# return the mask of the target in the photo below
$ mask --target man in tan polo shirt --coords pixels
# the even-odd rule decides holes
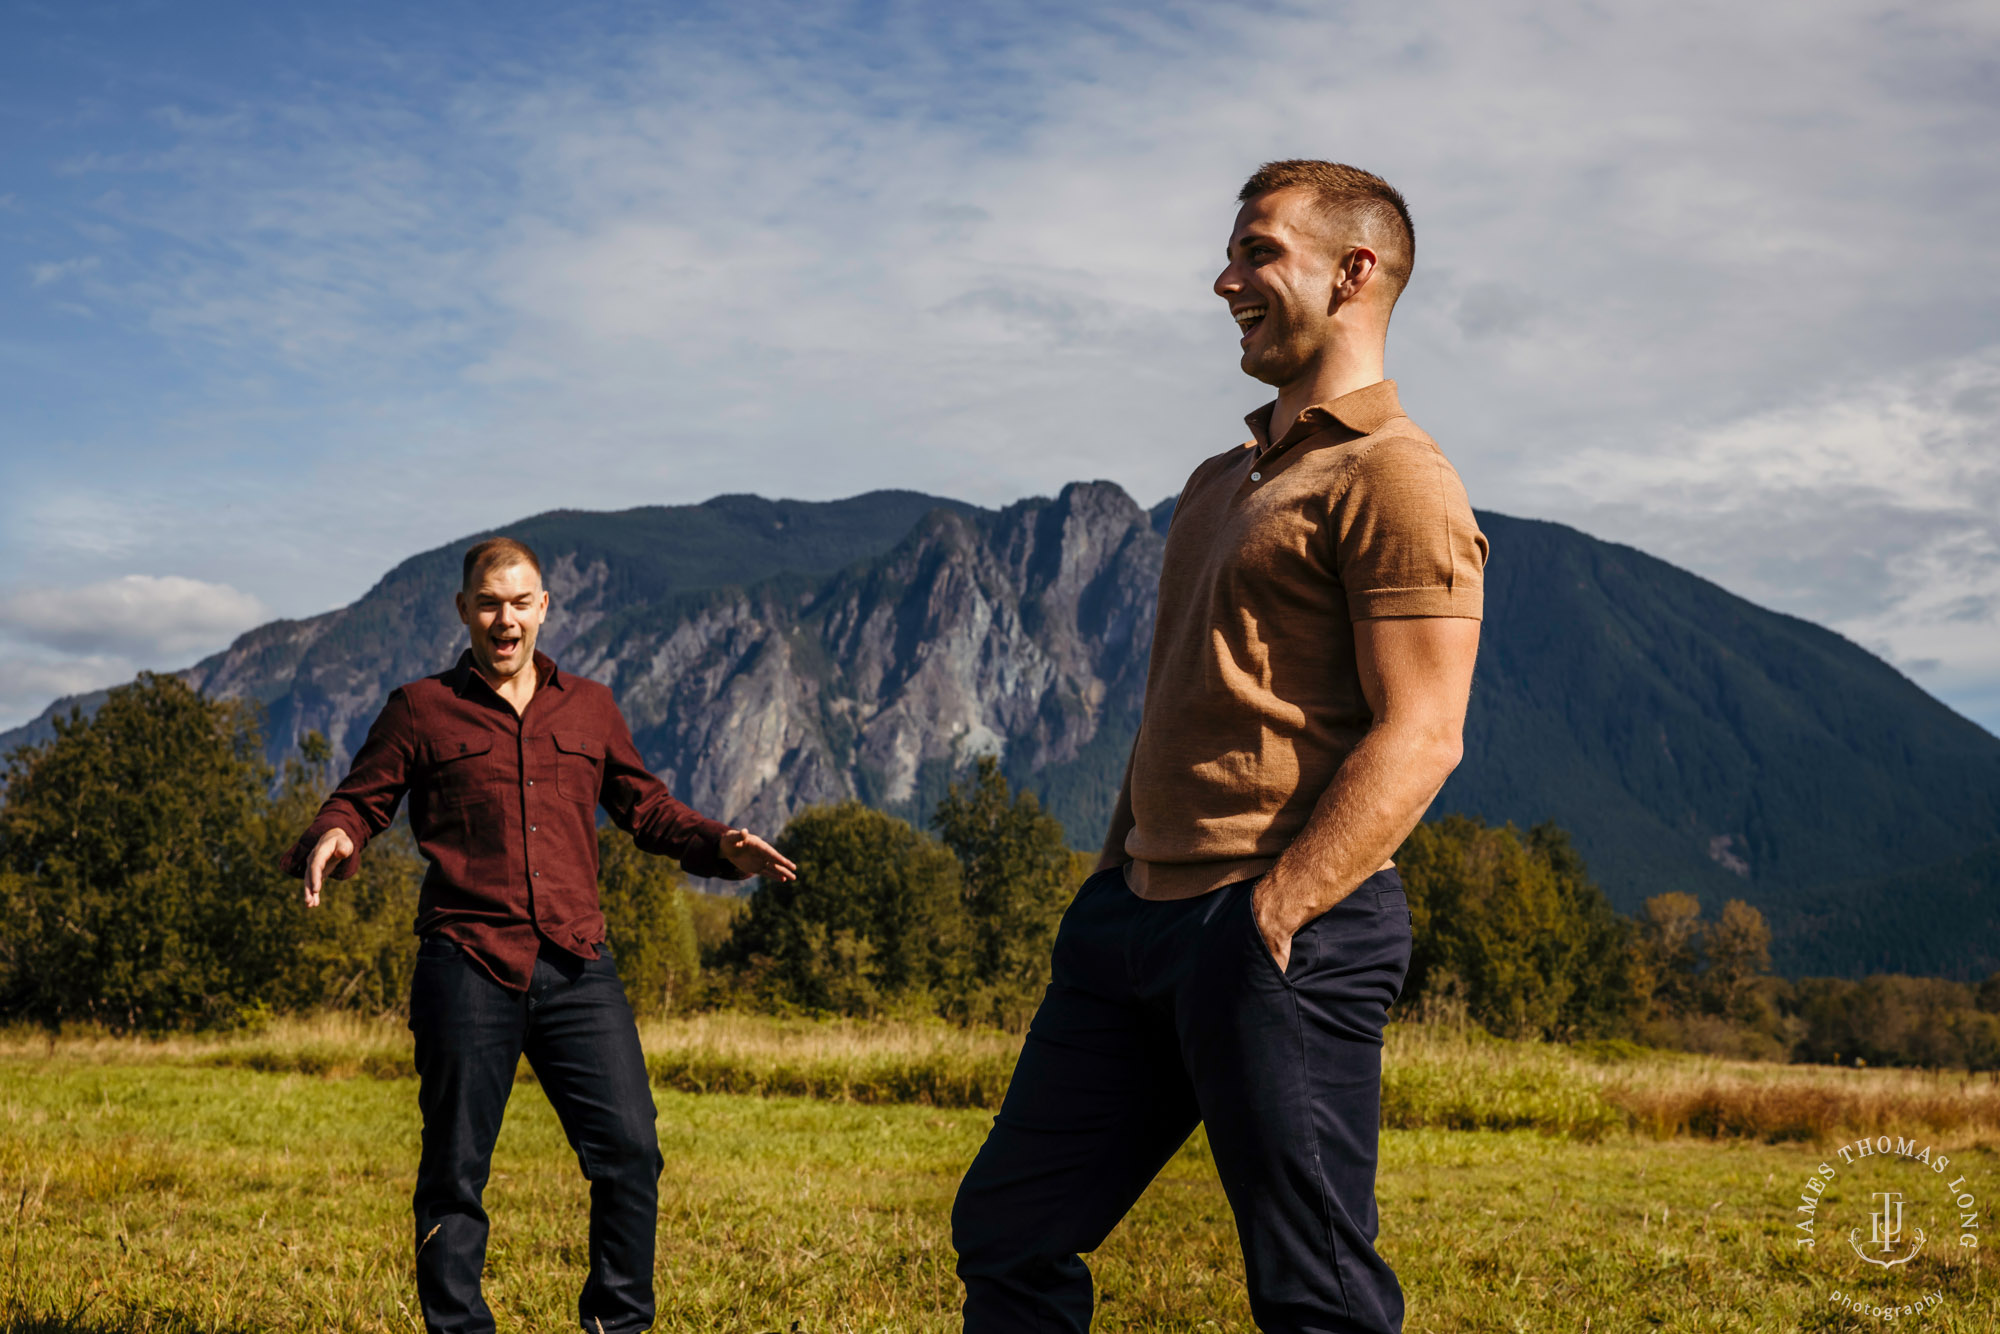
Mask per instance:
[[[1054,947],[1053,976],[994,1127],[961,1187],[953,1215],[968,1334],[1088,1330],[1094,1299],[1083,1254],[1099,1244],[1198,1123],[1203,1123],[1240,1231],[1251,1310],[1262,1331],[1399,1331],[1404,1307],[1396,1277],[1374,1249],[1381,1031],[1410,961],[1409,915],[1391,858],[1456,765],[1478,639],[1486,546],[1457,475],[1433,441],[1404,414],[1382,367],[1389,316],[1414,264],[1414,235],[1403,197],[1377,176],[1337,163],[1268,163],[1247,181],[1216,288],[1242,331],[1241,369],[1278,393],[1247,419],[1253,439],[1202,462],[1181,492],[1168,536],[1142,721],[1100,865],[1067,912]]]

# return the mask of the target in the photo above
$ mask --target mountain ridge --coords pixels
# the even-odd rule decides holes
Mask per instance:
[[[541,553],[556,606],[542,643],[564,666],[613,686],[648,763],[697,808],[772,830],[803,804],[854,797],[920,820],[953,774],[977,754],[998,753],[1010,780],[1039,792],[1079,846],[1094,846],[1119,782],[1142,697],[1157,575],[1172,500],[1146,508],[1109,482],[1085,482],[994,510],[910,492],[875,492],[834,502],[767,501],[752,495],[610,513],[554,510],[505,527]],[[1488,572],[1487,624],[1461,765],[1432,809],[1567,827],[1619,908],[1668,889],[1754,902],[1772,920],[1775,956],[1785,971],[1859,972],[1921,958],[1927,970],[1969,977],[2000,966],[2000,931],[1984,905],[2000,882],[2000,857],[1983,853],[2000,829],[2000,742],[1864,650],[1821,626],[1766,610],[1643,552],[1550,523],[1481,512],[1495,554]],[[450,664],[464,633],[449,608],[460,550],[479,535],[402,560],[347,608],[258,627],[181,675],[207,693],[259,701],[274,758],[316,728],[347,758],[390,688]],[[0,736],[6,748],[36,737],[34,724]]]

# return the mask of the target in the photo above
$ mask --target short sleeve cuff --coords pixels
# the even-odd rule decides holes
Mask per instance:
[[[1462,582],[1452,587],[1430,586],[1349,591],[1347,597],[1350,618],[1355,621],[1386,618],[1434,617],[1481,620],[1483,616],[1483,585]]]

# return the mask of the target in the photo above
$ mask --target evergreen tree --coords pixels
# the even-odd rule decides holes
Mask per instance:
[[[669,1014],[686,1004],[699,981],[700,957],[690,892],[678,867],[669,860],[639,851],[630,836],[610,826],[599,829],[600,898],[607,934],[628,999],[637,1015]]]
[[[1539,828],[1524,839],[1512,825],[1493,827],[1455,814],[1416,828],[1395,857],[1411,904],[1414,940],[1411,974],[1404,993],[1412,1006],[1427,994],[1457,993],[1480,1024],[1505,1037],[1603,1031],[1620,1023],[1638,985],[1624,933],[1565,836],[1553,828]]]
[[[1549,865],[1575,948],[1561,952],[1560,961],[1571,969],[1575,981],[1552,1036],[1596,1037],[1627,1033],[1634,1016],[1643,1012],[1650,997],[1649,982],[1638,952],[1634,922],[1618,913],[1590,875],[1568,832],[1547,821],[1530,829],[1526,842],[1531,853]]]
[[[966,973],[967,936],[958,863],[949,849],[898,819],[853,801],[803,810],[788,824],[775,845],[799,866],[797,881],[761,880],[718,957],[735,970],[750,993],[768,1005],[810,1012],[868,1016],[887,1012],[933,1012],[942,998],[956,994]]]
[[[405,1004],[416,950],[411,928],[422,867],[406,829],[396,828],[369,843],[361,875],[333,886],[321,909],[302,908],[297,883],[277,872],[276,859],[318,809],[330,747],[310,735],[277,788],[262,758],[252,705],[205,699],[174,677],[146,675],[111,693],[96,715],[57,719],[55,738],[10,756],[5,805],[0,807],[0,1005],[10,1015],[54,1027],[75,1020],[99,1022],[116,1031],[230,1024],[258,1014],[327,1004],[384,1011]]]
[[[15,909],[6,924],[5,1010],[53,1027],[74,1019],[98,1021],[118,1031],[229,1021],[286,970],[297,934],[268,821],[270,772],[263,762],[250,705],[203,699],[176,678],[148,674],[111,693],[92,719],[74,710],[47,743],[15,751],[8,764],[6,802],[0,809],[0,864],[11,874]]]
[[[958,1018],[1019,1029],[1026,1025],[1047,986],[1052,942],[1058,922],[1076,886],[1071,879],[1072,857],[1060,823],[1042,811],[1033,792],[1012,794],[995,758],[981,757],[968,783],[952,783],[933,815],[932,827],[959,862],[970,940],[970,977],[951,1008]]]

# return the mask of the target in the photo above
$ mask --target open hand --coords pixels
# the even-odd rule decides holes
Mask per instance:
[[[345,860],[353,855],[355,850],[350,834],[337,827],[326,831],[315,846],[306,870],[304,893],[304,906],[311,908],[319,905],[321,889],[327,867],[333,863]]]
[[[780,881],[796,880],[796,865],[762,838],[744,829],[732,829],[721,838],[721,855],[746,875],[764,877]]]

